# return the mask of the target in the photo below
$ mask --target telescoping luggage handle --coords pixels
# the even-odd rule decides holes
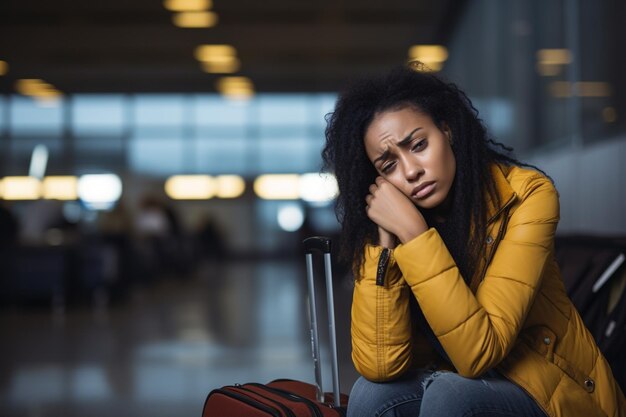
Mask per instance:
[[[323,253],[324,257],[327,297],[329,328],[329,334],[331,351],[333,386],[334,406],[340,407],[340,394],[338,370],[337,348],[335,324],[334,301],[332,279],[331,256],[331,240],[326,237],[317,236],[308,238],[303,241],[305,252],[307,271],[307,276],[309,295],[309,300],[312,353],[314,365],[318,401],[324,402],[324,392],[322,386],[317,317],[312,257],[315,250]]]

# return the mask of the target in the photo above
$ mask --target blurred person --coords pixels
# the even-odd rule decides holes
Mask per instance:
[[[100,214],[98,227],[105,247],[104,252],[109,258],[109,263],[111,271],[110,275],[114,277],[115,285],[111,286],[111,290],[112,296],[119,298],[127,295],[126,288],[130,285],[134,275],[133,266],[133,247],[131,243],[131,239],[133,224],[133,219],[123,199],[120,199],[114,207],[109,211],[105,211]]]
[[[126,207],[125,203],[121,199],[110,211],[105,211],[100,215],[99,222],[99,228],[100,232],[107,236],[124,236],[129,234],[132,228],[132,218]]]
[[[1,249],[15,245],[17,242],[19,225],[17,219],[14,215],[10,209],[0,202],[0,249]]]
[[[13,286],[15,250],[18,239],[18,233],[19,225],[16,217],[9,208],[0,201],[0,268],[2,271],[0,278],[0,300],[3,304],[10,299],[13,291]]]
[[[328,120],[323,155],[326,167],[335,173],[339,186],[337,211],[342,227],[342,252],[353,262],[355,278],[352,312],[352,360],[361,376],[353,387],[348,408],[348,417],[375,416],[625,416],[626,401],[606,361],[566,293],[554,255],[554,237],[559,218],[558,194],[551,180],[543,172],[511,157],[510,149],[490,138],[470,100],[462,90],[413,64],[355,83],[340,95]]]
[[[40,199],[26,203],[20,212],[20,226],[19,237],[21,241],[27,244],[41,245],[47,243],[48,232],[52,229],[58,229],[60,225],[64,225],[66,221],[63,214],[63,201]]]
[[[196,237],[198,242],[200,253],[198,254],[200,258],[215,261],[223,260],[228,252],[223,232],[218,222],[214,220],[211,216],[207,215],[202,218]]]
[[[176,214],[172,208],[161,200],[152,196],[146,196],[141,201],[134,220],[134,229],[137,240],[141,272],[150,279],[155,278],[165,272],[173,272],[180,275],[188,273],[188,264],[186,260],[184,244],[184,235]]]

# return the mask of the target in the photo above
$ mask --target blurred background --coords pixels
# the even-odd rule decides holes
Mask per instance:
[[[325,119],[342,87],[354,77],[380,72],[416,58],[466,90],[494,137],[517,150],[517,156],[544,169],[554,179],[562,200],[559,234],[626,235],[626,32],[626,3],[618,0],[476,0],[472,1],[274,0],[111,0],[104,2],[69,0],[0,0],[0,414],[4,416],[131,416],[200,415],[207,392],[222,385],[285,378],[313,381],[301,239],[312,234],[338,235],[333,207],[336,185],[332,176],[320,175]],[[352,277],[338,264],[334,274],[342,390],[347,393],[357,376],[350,362],[349,316]],[[322,362],[329,360],[326,336],[322,328]],[[330,390],[330,368],[324,365],[325,389]]]

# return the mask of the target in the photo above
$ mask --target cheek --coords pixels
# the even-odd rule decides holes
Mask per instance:
[[[451,150],[450,149],[449,153],[445,166],[445,170],[446,170],[445,174],[447,178],[451,185],[454,180],[456,172],[456,160]]]
[[[393,175],[385,177],[386,180],[393,185],[398,189],[404,194],[408,196],[411,196],[406,193],[405,186],[405,182],[404,177],[396,173]]]

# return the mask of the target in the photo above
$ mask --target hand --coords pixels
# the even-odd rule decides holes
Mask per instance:
[[[369,218],[381,228],[389,233],[398,237],[402,243],[408,242],[428,229],[427,225],[422,215],[412,201],[393,185],[381,177],[378,177],[375,183],[371,185],[369,189],[370,193],[366,198],[367,207],[366,212]]]

